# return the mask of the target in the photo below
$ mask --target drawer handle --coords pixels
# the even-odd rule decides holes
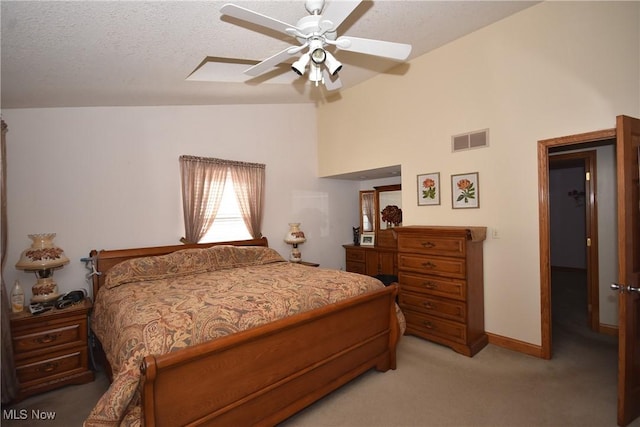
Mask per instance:
[[[424,324],[426,328],[430,329],[434,329],[434,325],[429,321],[425,321]]]
[[[426,268],[435,268],[436,266],[437,265],[429,261],[426,262],[421,264]]]
[[[430,302],[431,301],[427,301],[422,304],[426,307],[424,308],[430,309],[434,309],[437,307]]]
[[[437,284],[431,281],[427,281],[423,283],[423,287],[424,286],[429,289],[437,289]]]
[[[436,246],[436,244],[431,242],[423,242],[422,245],[424,248],[432,248]]]
[[[53,342],[53,341],[57,340],[58,336],[59,335],[52,334],[48,334],[44,336],[35,340],[37,342],[40,344],[44,344]]]
[[[58,367],[58,363],[54,363],[50,362],[51,363],[48,363],[42,367],[38,369],[39,372],[43,372],[48,373],[53,371],[57,369]]]

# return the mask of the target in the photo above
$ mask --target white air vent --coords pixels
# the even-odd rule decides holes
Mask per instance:
[[[451,140],[452,142],[452,152],[467,150],[477,148],[487,147],[489,144],[489,129],[483,129],[485,130],[476,131],[452,136]]]

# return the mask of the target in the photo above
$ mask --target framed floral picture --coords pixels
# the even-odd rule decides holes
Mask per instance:
[[[477,172],[471,173],[451,175],[452,189],[452,209],[479,208],[479,173]]]
[[[417,176],[417,194],[418,206],[440,205],[440,175],[439,172],[433,173],[422,174]]]

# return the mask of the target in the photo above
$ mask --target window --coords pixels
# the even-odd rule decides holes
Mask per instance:
[[[261,229],[265,176],[265,164],[260,164],[184,155],[179,157],[181,174],[183,207],[185,227],[185,236],[180,239],[183,243],[200,243],[257,238],[262,237]]]
[[[226,241],[252,239],[242,217],[230,172],[227,175],[221,203],[216,216],[210,228],[198,243],[205,243]]]

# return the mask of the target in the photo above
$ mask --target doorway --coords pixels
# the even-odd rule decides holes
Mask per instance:
[[[621,115],[616,117],[616,128],[553,139],[538,141],[538,178],[540,245],[541,320],[542,343],[540,357],[550,359],[552,354],[551,309],[549,190],[549,154],[552,149],[571,146],[583,148],[588,144],[602,145],[614,140],[615,154],[615,182],[612,193],[616,193],[615,210],[614,226],[616,267],[615,280],[609,287],[617,292],[616,319],[617,338],[617,369],[618,425],[625,426],[640,416],[640,366],[637,362],[640,358],[640,331],[638,323],[640,316],[640,267],[638,254],[640,246],[640,175],[640,120],[632,117]],[[600,290],[608,288],[605,277]],[[602,271],[602,261],[598,268]],[[603,312],[601,303],[601,321]],[[601,250],[602,255],[608,251]],[[604,301],[601,294],[600,303]]]
[[[583,239],[586,295],[582,308],[587,311],[587,321],[589,329],[602,332],[600,324],[600,275],[598,251],[598,201],[596,191],[596,168],[597,158],[595,153],[588,154],[601,146],[611,145],[615,143],[616,129],[607,130],[539,141],[538,146],[539,204],[540,232],[541,280],[542,357],[548,359],[552,357],[552,289],[551,228],[550,175],[553,162],[555,167],[575,167],[584,168],[585,173],[590,172],[590,181],[585,181],[584,190],[576,188],[579,203],[580,193],[584,191],[584,208],[585,222]]]
[[[592,149],[568,152],[564,147],[559,150],[549,150],[549,190],[551,285],[553,329],[560,327],[570,333],[586,327],[594,331],[599,331],[598,243],[597,198],[597,151]]]

